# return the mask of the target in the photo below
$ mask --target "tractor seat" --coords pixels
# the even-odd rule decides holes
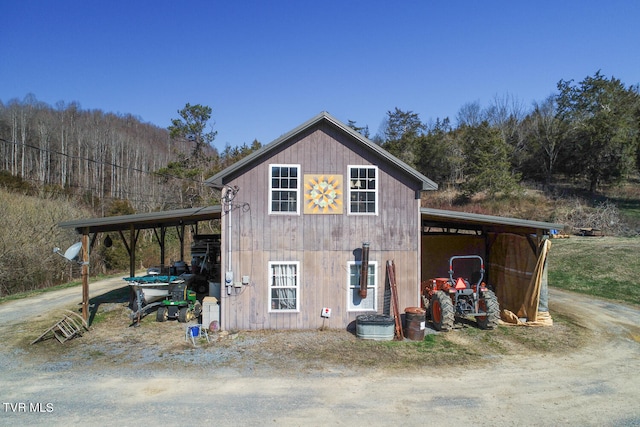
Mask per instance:
[[[473,285],[477,284],[481,279],[482,278],[482,274],[480,271],[476,271],[472,273],[470,282],[472,286]]]

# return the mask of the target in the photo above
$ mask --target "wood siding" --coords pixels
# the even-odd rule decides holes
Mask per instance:
[[[369,261],[377,261],[377,313],[390,313],[386,269],[386,260],[395,260],[400,309],[419,304],[418,294],[420,275],[420,220],[418,191],[421,185],[373,155],[350,136],[324,123],[296,136],[277,151],[236,176],[228,183],[239,188],[231,213],[223,216],[223,271],[228,270],[227,238],[231,238],[233,281],[241,281],[241,276],[250,276],[249,284],[238,288],[232,287],[230,295],[222,288],[222,327],[226,329],[290,329],[347,328],[361,312],[348,312],[348,262],[356,260],[355,254],[365,241],[370,243]],[[303,189],[300,194],[300,215],[269,214],[269,164],[299,164],[301,189],[305,174],[342,175],[344,212],[340,214],[303,214]],[[269,295],[268,265],[270,261],[300,261],[300,311],[295,313],[273,313],[268,311]],[[348,215],[348,165],[376,165],[378,169],[378,215]],[[320,314],[323,307],[332,308],[332,317],[323,321]],[[231,220],[231,234],[227,235],[227,220]]]

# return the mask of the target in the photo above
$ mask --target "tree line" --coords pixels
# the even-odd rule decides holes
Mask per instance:
[[[209,107],[187,105],[167,129],[147,123],[132,115],[118,115],[97,110],[83,110],[78,103],[58,102],[54,108],[38,100],[30,93],[22,100],[13,99],[5,103],[0,102],[0,185],[35,195],[49,194],[79,197],[98,214],[106,215],[114,201],[125,200],[138,212],[190,207],[214,200],[216,196],[204,187],[204,179],[261,146],[258,141],[237,147],[226,146],[221,154],[211,144],[216,133],[205,134],[203,129],[181,130],[180,126],[196,126],[205,124],[212,114]]]
[[[522,181],[550,184],[559,175],[581,182],[593,193],[600,185],[620,182],[637,171],[640,164],[640,100],[638,84],[627,86],[618,79],[597,72],[579,82],[559,80],[556,93],[528,107],[511,96],[497,97],[484,109],[477,101],[463,105],[457,114],[454,125],[449,117],[424,124],[417,113],[396,108],[387,112],[382,130],[372,140],[443,187],[452,187],[467,195],[484,192],[490,195],[518,193]],[[32,191],[79,195],[99,214],[106,214],[112,201],[127,200],[136,212],[180,208],[216,203],[217,195],[204,185],[205,179],[261,147],[260,141],[233,147],[227,145],[221,154],[212,144],[216,135],[209,125],[213,110],[207,106],[186,104],[167,128],[144,123],[138,117],[81,109],[78,103],[59,103],[54,107],[38,101],[34,95],[0,104],[0,183],[12,182],[17,178]],[[369,138],[369,126],[359,127],[350,120],[348,125]]]
[[[640,170],[640,99],[638,85],[625,86],[619,79],[606,77],[597,72],[579,82],[560,80],[557,85],[557,92],[527,108],[513,97],[496,97],[490,105],[483,109],[476,101],[463,105],[458,112],[455,127],[449,118],[438,119],[431,123],[423,123],[417,113],[396,108],[388,112],[382,131],[373,138],[382,147],[441,185],[453,187],[469,196],[482,191],[490,195],[519,192],[521,182],[526,181],[550,185],[557,176],[584,183],[588,191],[595,192],[601,185],[618,183]],[[368,128],[359,128],[350,120],[350,126],[364,134],[368,132]]]

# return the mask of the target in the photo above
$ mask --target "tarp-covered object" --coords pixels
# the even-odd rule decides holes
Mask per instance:
[[[526,319],[526,324],[549,325],[552,321],[547,311],[540,312],[541,305],[539,301],[544,300],[543,307],[546,311],[547,288],[544,280],[546,260],[550,245],[550,240],[543,240],[540,244],[537,257],[526,237],[512,234],[499,234],[492,245],[490,261],[488,265],[489,274],[501,307],[503,321],[516,324],[525,323],[518,319]]]

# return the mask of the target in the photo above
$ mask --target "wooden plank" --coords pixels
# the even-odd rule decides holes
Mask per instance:
[[[393,260],[389,260],[387,263],[387,272],[389,279],[391,290],[393,313],[395,321],[395,332],[394,339],[399,340],[404,339],[402,329],[397,297],[397,288],[395,276],[395,266]]]

